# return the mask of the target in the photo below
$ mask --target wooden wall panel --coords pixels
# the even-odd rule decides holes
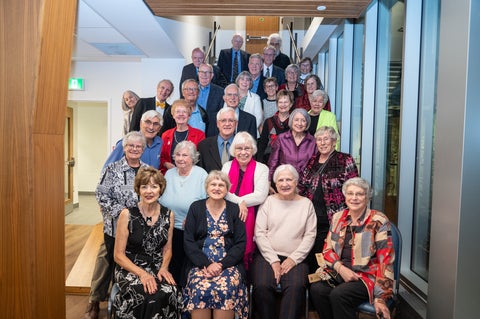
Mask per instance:
[[[0,9],[0,148],[2,156],[0,171],[0,304],[1,318],[61,318],[65,316],[64,279],[64,264],[63,150],[64,118],[67,95],[67,82],[69,71],[77,0],[3,0]]]

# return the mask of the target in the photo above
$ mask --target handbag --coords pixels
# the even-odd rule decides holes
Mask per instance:
[[[318,281],[322,281],[329,285],[332,289],[341,284],[345,282],[344,281],[340,274],[334,270],[329,268],[326,264],[322,253],[316,253],[316,257],[319,267],[314,274],[309,274],[308,277],[310,284]]]

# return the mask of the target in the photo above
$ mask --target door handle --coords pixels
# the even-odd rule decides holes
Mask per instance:
[[[75,165],[75,158],[72,157],[70,160],[66,161],[67,166],[72,167],[76,166]]]

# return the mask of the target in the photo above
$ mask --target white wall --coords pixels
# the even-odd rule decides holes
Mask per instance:
[[[78,198],[78,191],[94,191],[99,177],[98,165],[102,166],[112,148],[122,137],[123,112],[121,108],[122,93],[126,90],[132,90],[142,97],[150,97],[155,95],[157,83],[162,79],[170,79],[176,87],[169,102],[178,98],[179,94],[177,86],[180,79],[181,71],[185,63],[184,59],[145,59],[135,62],[72,62],[71,76],[85,79],[85,91],[70,91],[68,97],[68,104],[73,106],[78,105],[103,104],[106,109],[105,116],[100,115],[100,110],[90,108],[90,112],[86,111],[88,107],[83,108],[77,116],[80,122],[76,125],[88,130],[85,126],[90,126],[90,131],[92,135],[88,137],[86,142],[88,149],[77,149],[76,158],[88,152],[92,154],[90,161],[82,160],[82,165],[77,167],[74,176],[74,204]],[[106,143],[99,142],[105,138]],[[95,135],[103,135],[96,139]],[[82,143],[81,139],[76,143]]]

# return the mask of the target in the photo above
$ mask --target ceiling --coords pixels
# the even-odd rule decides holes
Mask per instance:
[[[159,17],[187,16],[254,16],[263,15],[289,17],[297,16],[310,17],[321,16],[325,18],[321,24],[331,24],[339,18],[358,18],[372,0],[321,0],[317,1],[305,0],[238,0],[128,0],[119,5],[117,0],[79,0],[72,56],[72,61],[128,61],[139,60],[143,58],[178,58],[183,57],[178,48],[159,23]],[[315,10],[318,5],[325,5],[327,10],[321,11]]]
[[[264,0],[260,1],[256,0],[144,0],[155,15],[160,16],[192,15],[203,16],[293,16],[310,17],[339,18],[358,18],[372,0],[320,0],[316,1],[312,0]],[[316,10],[318,6],[324,6],[326,10],[320,11]]]

